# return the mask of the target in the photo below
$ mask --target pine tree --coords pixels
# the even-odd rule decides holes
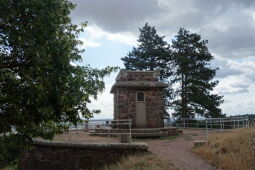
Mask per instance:
[[[159,70],[161,74],[161,79],[165,79],[171,75],[173,73],[168,69],[170,58],[170,45],[165,41],[164,40],[164,36],[159,36],[154,26],[151,27],[147,22],[143,28],[139,28],[140,32],[140,35],[138,41],[138,48],[134,47],[131,52],[128,53],[126,57],[124,57],[121,59],[124,63],[126,69],[131,70],[148,70],[152,71],[155,70]]]
[[[212,94],[211,92],[218,82],[213,80],[215,76],[217,68],[214,69],[210,67],[210,62],[214,57],[210,53],[206,45],[209,42],[206,40],[201,40],[201,36],[196,34],[190,33],[186,29],[181,28],[178,33],[178,34],[172,42],[173,52],[173,62],[175,70],[173,83],[179,84],[179,87],[176,92],[178,94],[178,98],[172,103],[175,111],[174,116],[179,117],[188,118],[196,116],[213,117],[220,117],[224,116],[221,111],[218,107],[223,102],[222,98],[224,97],[216,94]]]
[[[139,28],[140,32],[139,38],[138,41],[138,47],[134,47],[131,52],[128,53],[126,57],[121,58],[121,59],[124,63],[126,69],[131,70],[150,70],[148,71],[159,70],[160,72],[160,79],[169,84],[169,87],[165,89],[165,109],[169,106],[168,102],[171,97],[172,93],[172,90],[171,85],[169,79],[172,75],[172,71],[170,68],[171,64],[171,54],[170,45],[165,41],[164,40],[165,36],[159,36],[154,26],[150,26],[147,22],[143,28]],[[166,115],[168,115],[167,112]]]

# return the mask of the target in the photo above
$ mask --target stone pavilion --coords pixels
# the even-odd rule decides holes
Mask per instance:
[[[127,119],[132,119],[132,128],[160,128],[164,126],[164,112],[165,112],[163,104],[164,101],[163,96],[163,89],[169,86],[165,83],[159,81],[159,71],[138,71],[124,70],[120,70],[115,83],[112,87],[110,92],[114,94],[114,120]]]

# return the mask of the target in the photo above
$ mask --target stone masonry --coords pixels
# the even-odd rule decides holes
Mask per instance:
[[[111,91],[114,95],[114,120],[121,119],[132,119],[132,124],[133,128],[136,127],[136,104],[137,100],[136,98],[137,92],[143,92],[144,94],[146,106],[146,128],[156,128],[163,127],[164,108],[163,103],[164,102],[163,97],[163,89],[167,87],[167,84],[163,83],[158,80],[159,72],[157,71],[139,71],[121,70],[118,75],[116,79],[116,83],[112,87]]]
[[[76,143],[62,142],[39,140],[34,140],[34,146],[32,150],[24,152],[23,156],[21,160],[21,164],[19,169],[24,170],[75,170],[96,169],[100,169],[105,166],[118,162],[123,156],[131,155],[136,153],[147,152],[148,145],[144,143],[124,143],[107,144],[97,143]]]

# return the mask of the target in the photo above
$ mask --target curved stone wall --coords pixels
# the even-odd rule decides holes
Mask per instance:
[[[146,152],[148,148],[148,145],[144,143],[115,143],[111,144],[93,143],[75,143],[61,142],[41,140],[34,140],[34,149],[30,151],[24,153],[21,164],[21,169],[26,170],[34,169],[39,170],[71,170],[92,169],[96,169],[115,162],[119,160],[121,157],[139,152]]]

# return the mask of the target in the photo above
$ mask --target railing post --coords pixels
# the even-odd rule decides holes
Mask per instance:
[[[106,121],[107,127],[108,139],[108,144],[109,142],[109,137],[110,139],[109,132],[109,120]]]
[[[129,129],[130,135],[129,133],[130,141],[131,144],[132,140],[131,142],[132,139],[132,132],[131,125],[132,121],[133,120],[129,119]]]
[[[210,126],[212,130],[212,122],[210,117]]]
[[[76,134],[78,138],[78,126],[76,124]]]
[[[85,129],[85,132],[88,132],[89,130],[89,120],[85,120],[84,122],[85,126],[84,125]]]
[[[221,130],[222,132],[222,121],[220,117],[220,122]]]
[[[207,118],[206,120],[206,140],[208,140],[208,133],[207,122]]]

